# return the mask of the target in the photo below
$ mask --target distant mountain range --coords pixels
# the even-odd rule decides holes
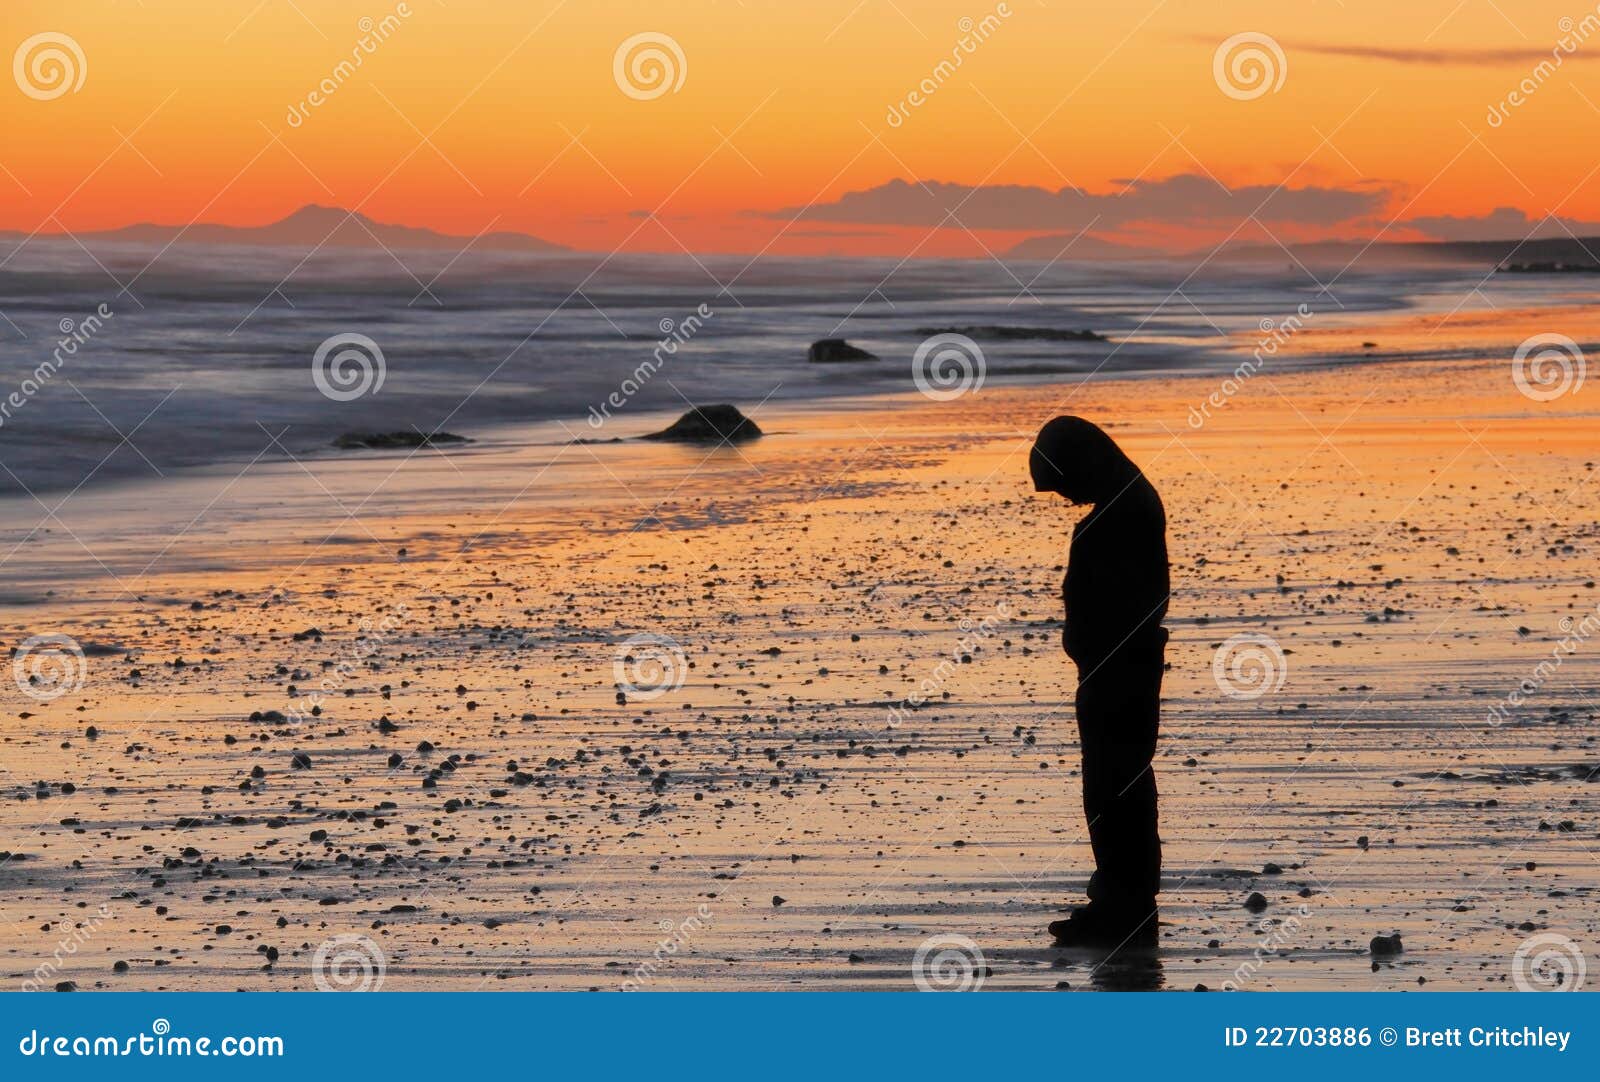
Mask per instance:
[[[572,250],[533,235],[515,232],[490,232],[477,237],[447,234],[420,227],[381,223],[360,212],[310,204],[278,221],[260,226],[139,224],[106,231],[76,233],[78,239],[163,245],[233,245],[307,250],[313,248],[430,250],[456,252],[463,250],[554,253]],[[1600,237],[1543,239],[1527,241],[1503,240],[1408,242],[1323,241],[1289,245],[1294,260],[1309,265],[1344,267],[1355,262],[1372,269],[1392,265],[1472,265],[1490,269],[1510,262],[1523,271],[1587,269],[1600,266]],[[1047,234],[1027,238],[1002,253],[1009,258],[1072,263],[1135,260],[1197,262],[1211,253],[1209,248],[1181,254],[1115,242],[1089,235]],[[1292,263],[1289,253],[1274,245],[1250,242],[1229,245],[1213,257],[1218,263]],[[0,240],[22,241],[26,234],[0,231]]]
[[[1324,241],[1288,245],[1294,259],[1309,265],[1342,267],[1354,263],[1370,268],[1395,265],[1476,265],[1488,270],[1509,262],[1521,269],[1600,267],[1600,237],[1527,240],[1495,240],[1406,242]],[[1007,258],[1068,261],[1095,260],[1157,260],[1197,262],[1210,253],[1210,248],[1176,255],[1153,248],[1124,245],[1087,236],[1076,238],[1065,233],[1030,237],[1005,251]],[[1278,246],[1251,242],[1225,246],[1214,258],[1220,263],[1291,263],[1290,255]]]
[[[309,249],[317,246],[339,248],[459,250],[469,247],[474,251],[562,252],[570,249],[531,235],[512,232],[493,232],[474,237],[443,234],[429,229],[377,222],[361,213],[310,204],[279,221],[253,228],[203,223],[186,226],[139,224],[113,230],[76,234],[79,238],[164,245],[172,243],[258,246]],[[21,239],[21,233],[0,234],[9,239]]]
[[[1469,264],[1491,269],[1510,262],[1523,265],[1531,264],[1594,265],[1600,262],[1600,237],[1576,238],[1565,237],[1533,240],[1494,240],[1368,243],[1352,241],[1328,241],[1291,245],[1290,250],[1301,262],[1342,266],[1355,262],[1365,266],[1436,264]],[[1288,258],[1279,247],[1268,245],[1248,245],[1224,252],[1223,259],[1285,262]]]

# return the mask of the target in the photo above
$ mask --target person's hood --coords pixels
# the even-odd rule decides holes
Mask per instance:
[[[1093,423],[1076,416],[1062,416],[1049,421],[1039,432],[1030,454],[1030,471],[1036,490],[1056,492],[1079,504],[1097,504],[1116,495],[1141,476],[1141,472],[1109,435]]]

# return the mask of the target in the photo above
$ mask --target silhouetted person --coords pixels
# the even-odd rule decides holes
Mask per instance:
[[[1048,928],[1063,945],[1109,945],[1154,942],[1161,855],[1157,824],[1157,792],[1152,765],[1158,728],[1169,580],[1164,509],[1156,490],[1110,437],[1096,425],[1076,417],[1059,417],[1044,425],[1030,454],[1030,470],[1036,491],[1058,493],[1071,502],[1093,508],[1074,528],[1063,589],[1065,605],[1064,648],[1079,672],[1075,704],[1082,751],[1083,801],[1096,868],[1088,886],[1090,904]]]

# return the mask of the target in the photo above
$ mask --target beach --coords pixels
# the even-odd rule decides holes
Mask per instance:
[[[740,404],[767,435],[735,446],[573,442],[592,433],[558,420],[483,428],[464,446],[355,454],[270,452],[52,497],[9,496],[3,541],[8,648],[31,636],[68,635],[79,645],[57,698],[5,692],[0,968],[12,988],[286,990],[337,984],[395,989],[910,989],[923,984],[1014,989],[1508,989],[1518,947],[1545,931],[1596,947],[1597,612],[1594,390],[1538,400],[1518,389],[1504,342],[1555,327],[1583,342],[1600,336],[1587,305],[1308,328],[1285,353],[1467,341],[1495,359],[1258,366],[1250,372],[988,385],[943,403],[915,393]],[[1038,424],[1061,412],[1102,423],[1152,479],[1167,505],[1174,590],[1158,759],[1165,865],[1157,950],[1112,958],[1052,948],[1042,929],[1081,897],[1092,864],[1082,824],[1070,665],[1060,651],[1060,582],[1074,509],[1030,491],[1025,452]],[[608,438],[658,429],[678,411],[630,411],[610,422]],[[1399,934],[1403,950],[1373,954],[1372,938]]]

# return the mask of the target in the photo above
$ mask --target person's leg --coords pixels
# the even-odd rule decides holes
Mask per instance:
[[[1106,798],[1110,791],[1106,783],[1109,765],[1107,761],[1107,739],[1108,719],[1103,695],[1099,694],[1098,685],[1091,685],[1080,680],[1075,698],[1075,712],[1080,741],[1082,800],[1087,832],[1095,859],[1096,870],[1091,876],[1087,890],[1091,902],[1103,893],[1104,879],[1101,869],[1107,866],[1112,842],[1105,829]]]
[[[1159,655],[1105,665],[1090,683],[1105,679],[1091,706],[1095,714],[1090,727],[1100,729],[1095,782],[1098,820],[1090,829],[1097,865],[1096,892],[1091,898],[1131,910],[1138,909],[1141,918],[1153,909],[1159,883],[1161,852],[1158,830],[1158,793],[1152,764],[1158,735],[1161,664]]]
[[[1160,867],[1160,845],[1157,827],[1157,792],[1152,766],[1159,720],[1159,695],[1162,667],[1160,653],[1129,659],[1116,659],[1084,672],[1075,701],[1082,753],[1083,803],[1096,869],[1089,883],[1090,907],[1069,921],[1051,925],[1057,936],[1122,939],[1130,930],[1152,936]],[[1069,934],[1068,924],[1082,926]]]

